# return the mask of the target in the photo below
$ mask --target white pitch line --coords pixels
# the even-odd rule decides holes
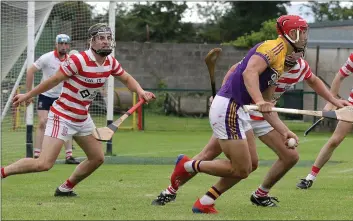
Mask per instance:
[[[349,168],[351,169],[348,169],[336,171],[332,172],[335,174],[342,173],[346,173],[353,172],[353,168]]]

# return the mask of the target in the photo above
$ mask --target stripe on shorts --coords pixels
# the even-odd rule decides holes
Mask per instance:
[[[227,109],[225,120],[226,131],[227,133],[228,139],[242,139],[242,135],[241,135],[239,126],[239,122],[238,117],[239,119],[238,112],[240,106],[235,103],[233,99],[230,99]]]
[[[53,119],[53,123],[52,130],[51,137],[54,137],[55,129],[55,119],[56,115],[54,115]]]
[[[57,138],[59,130],[59,117],[58,115],[54,115],[53,122],[53,127],[51,137]]]

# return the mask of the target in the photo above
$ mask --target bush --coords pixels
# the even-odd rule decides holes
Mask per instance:
[[[159,80],[158,84],[157,85],[157,89],[161,89],[162,91],[150,91],[153,92],[156,96],[156,100],[155,100],[144,106],[145,110],[150,110],[151,112],[158,113],[164,113],[164,103],[166,96],[166,92],[164,91],[162,90],[167,88],[168,88],[167,84],[162,80]]]
[[[271,39],[276,39],[278,36],[276,29],[276,21],[275,19],[271,19],[262,23],[262,25],[261,29],[257,32],[252,31],[250,34],[246,34],[243,36],[237,38],[236,40],[225,43],[222,44],[224,45],[231,45],[237,47],[246,48],[250,48],[260,42]]]

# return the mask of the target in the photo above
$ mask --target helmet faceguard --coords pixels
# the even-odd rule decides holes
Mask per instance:
[[[103,23],[99,23],[90,27],[88,31],[89,33],[90,43],[90,47],[94,52],[103,57],[107,56],[112,53],[112,51],[115,45],[114,42],[113,34],[110,27],[107,25]],[[94,48],[93,45],[96,45],[100,48]],[[104,45],[106,41],[107,45]]]
[[[298,47],[294,44],[300,42],[300,32],[307,31],[308,29],[308,25],[306,21],[299,16],[295,15],[286,15],[279,17],[277,20],[277,33],[285,38],[291,45],[294,49],[295,52],[301,52],[305,51],[306,42],[305,42],[303,47]],[[292,39],[289,35],[289,34],[292,30],[296,30],[296,39]]]

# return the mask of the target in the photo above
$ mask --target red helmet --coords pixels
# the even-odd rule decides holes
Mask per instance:
[[[304,31],[308,29],[308,25],[306,21],[301,17],[296,15],[282,15],[284,16],[280,16],[277,20],[277,32],[278,34],[283,36],[292,43],[297,43],[299,40],[299,31]],[[288,36],[290,31],[294,29],[295,30],[297,30],[297,39],[295,40],[292,39]]]

